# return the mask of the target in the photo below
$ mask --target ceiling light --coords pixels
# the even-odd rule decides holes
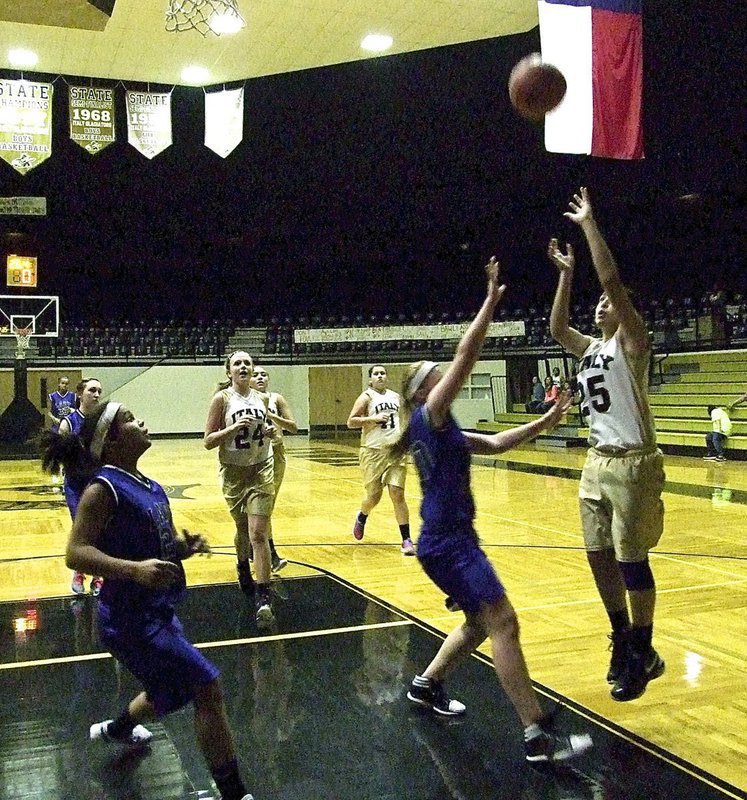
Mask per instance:
[[[245,22],[239,14],[230,10],[221,13],[217,12],[212,15],[209,19],[208,24],[210,28],[216,35],[237,33],[245,26]]]
[[[383,34],[368,34],[361,42],[361,48],[368,51],[375,52],[382,52],[390,49],[393,43],[393,39],[391,36]]]
[[[181,75],[182,80],[189,84],[200,85],[207,83],[209,78],[209,72],[206,68],[199,66],[194,65],[183,68]]]
[[[245,22],[239,11],[238,0],[169,0],[166,12],[166,30],[172,32],[179,32],[191,30],[197,30],[204,36],[210,33],[217,35],[235,33],[245,26]]]
[[[36,65],[38,61],[38,57],[36,53],[27,49],[16,48],[8,51],[8,59],[11,66],[20,68],[21,67],[32,67]]]

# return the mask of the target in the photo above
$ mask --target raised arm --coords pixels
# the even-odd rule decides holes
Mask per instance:
[[[587,187],[581,187],[580,194],[576,194],[569,204],[571,210],[563,215],[578,224],[584,234],[590,250],[594,267],[602,287],[617,314],[620,323],[619,332],[620,341],[627,352],[646,352],[650,347],[647,327],[631,302],[628,291],[621,281],[616,262],[596,223]]]
[[[543,431],[551,429],[557,425],[570,406],[572,399],[570,392],[562,392],[551,409],[542,416],[526,424],[493,434],[482,434],[471,432],[463,432],[472,453],[486,455],[502,453],[533,438]]]
[[[485,268],[488,278],[486,296],[478,313],[464,334],[458,346],[453,360],[443,377],[428,395],[426,406],[432,425],[437,428],[443,425],[449,413],[450,408],[459,391],[472,370],[479,356],[496,307],[505,292],[505,285],[499,285],[500,266],[496,258],[492,257]]]
[[[570,300],[575,260],[573,249],[571,245],[567,243],[567,253],[563,253],[559,247],[557,239],[552,238],[548,246],[548,256],[551,262],[558,268],[559,274],[558,284],[553,302],[550,319],[550,328],[551,336],[567,351],[580,358],[591,343],[591,337],[585,335],[570,326]]]

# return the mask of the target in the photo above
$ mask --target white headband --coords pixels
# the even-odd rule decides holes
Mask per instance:
[[[91,443],[90,448],[91,453],[97,461],[101,460],[104,444],[110,427],[118,412],[122,404],[115,402],[108,402],[102,414],[97,423]]]
[[[430,373],[438,366],[437,363],[430,361],[424,361],[409,382],[405,393],[405,397],[408,401],[412,399]]]

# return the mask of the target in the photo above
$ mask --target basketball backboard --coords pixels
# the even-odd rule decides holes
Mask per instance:
[[[59,298],[55,296],[0,295],[0,337],[14,337],[16,329],[30,329],[33,337],[57,337],[59,333]]]

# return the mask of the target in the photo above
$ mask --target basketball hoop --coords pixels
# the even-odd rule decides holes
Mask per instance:
[[[245,22],[238,9],[238,0],[169,0],[166,16],[166,30],[170,32],[181,32],[189,30],[198,30],[204,37],[209,33],[213,33],[218,36],[225,33],[235,33],[245,26]]]
[[[30,346],[30,339],[33,333],[33,329],[29,327],[30,328],[14,328],[13,332],[16,338],[16,359],[26,359],[26,353]]]

